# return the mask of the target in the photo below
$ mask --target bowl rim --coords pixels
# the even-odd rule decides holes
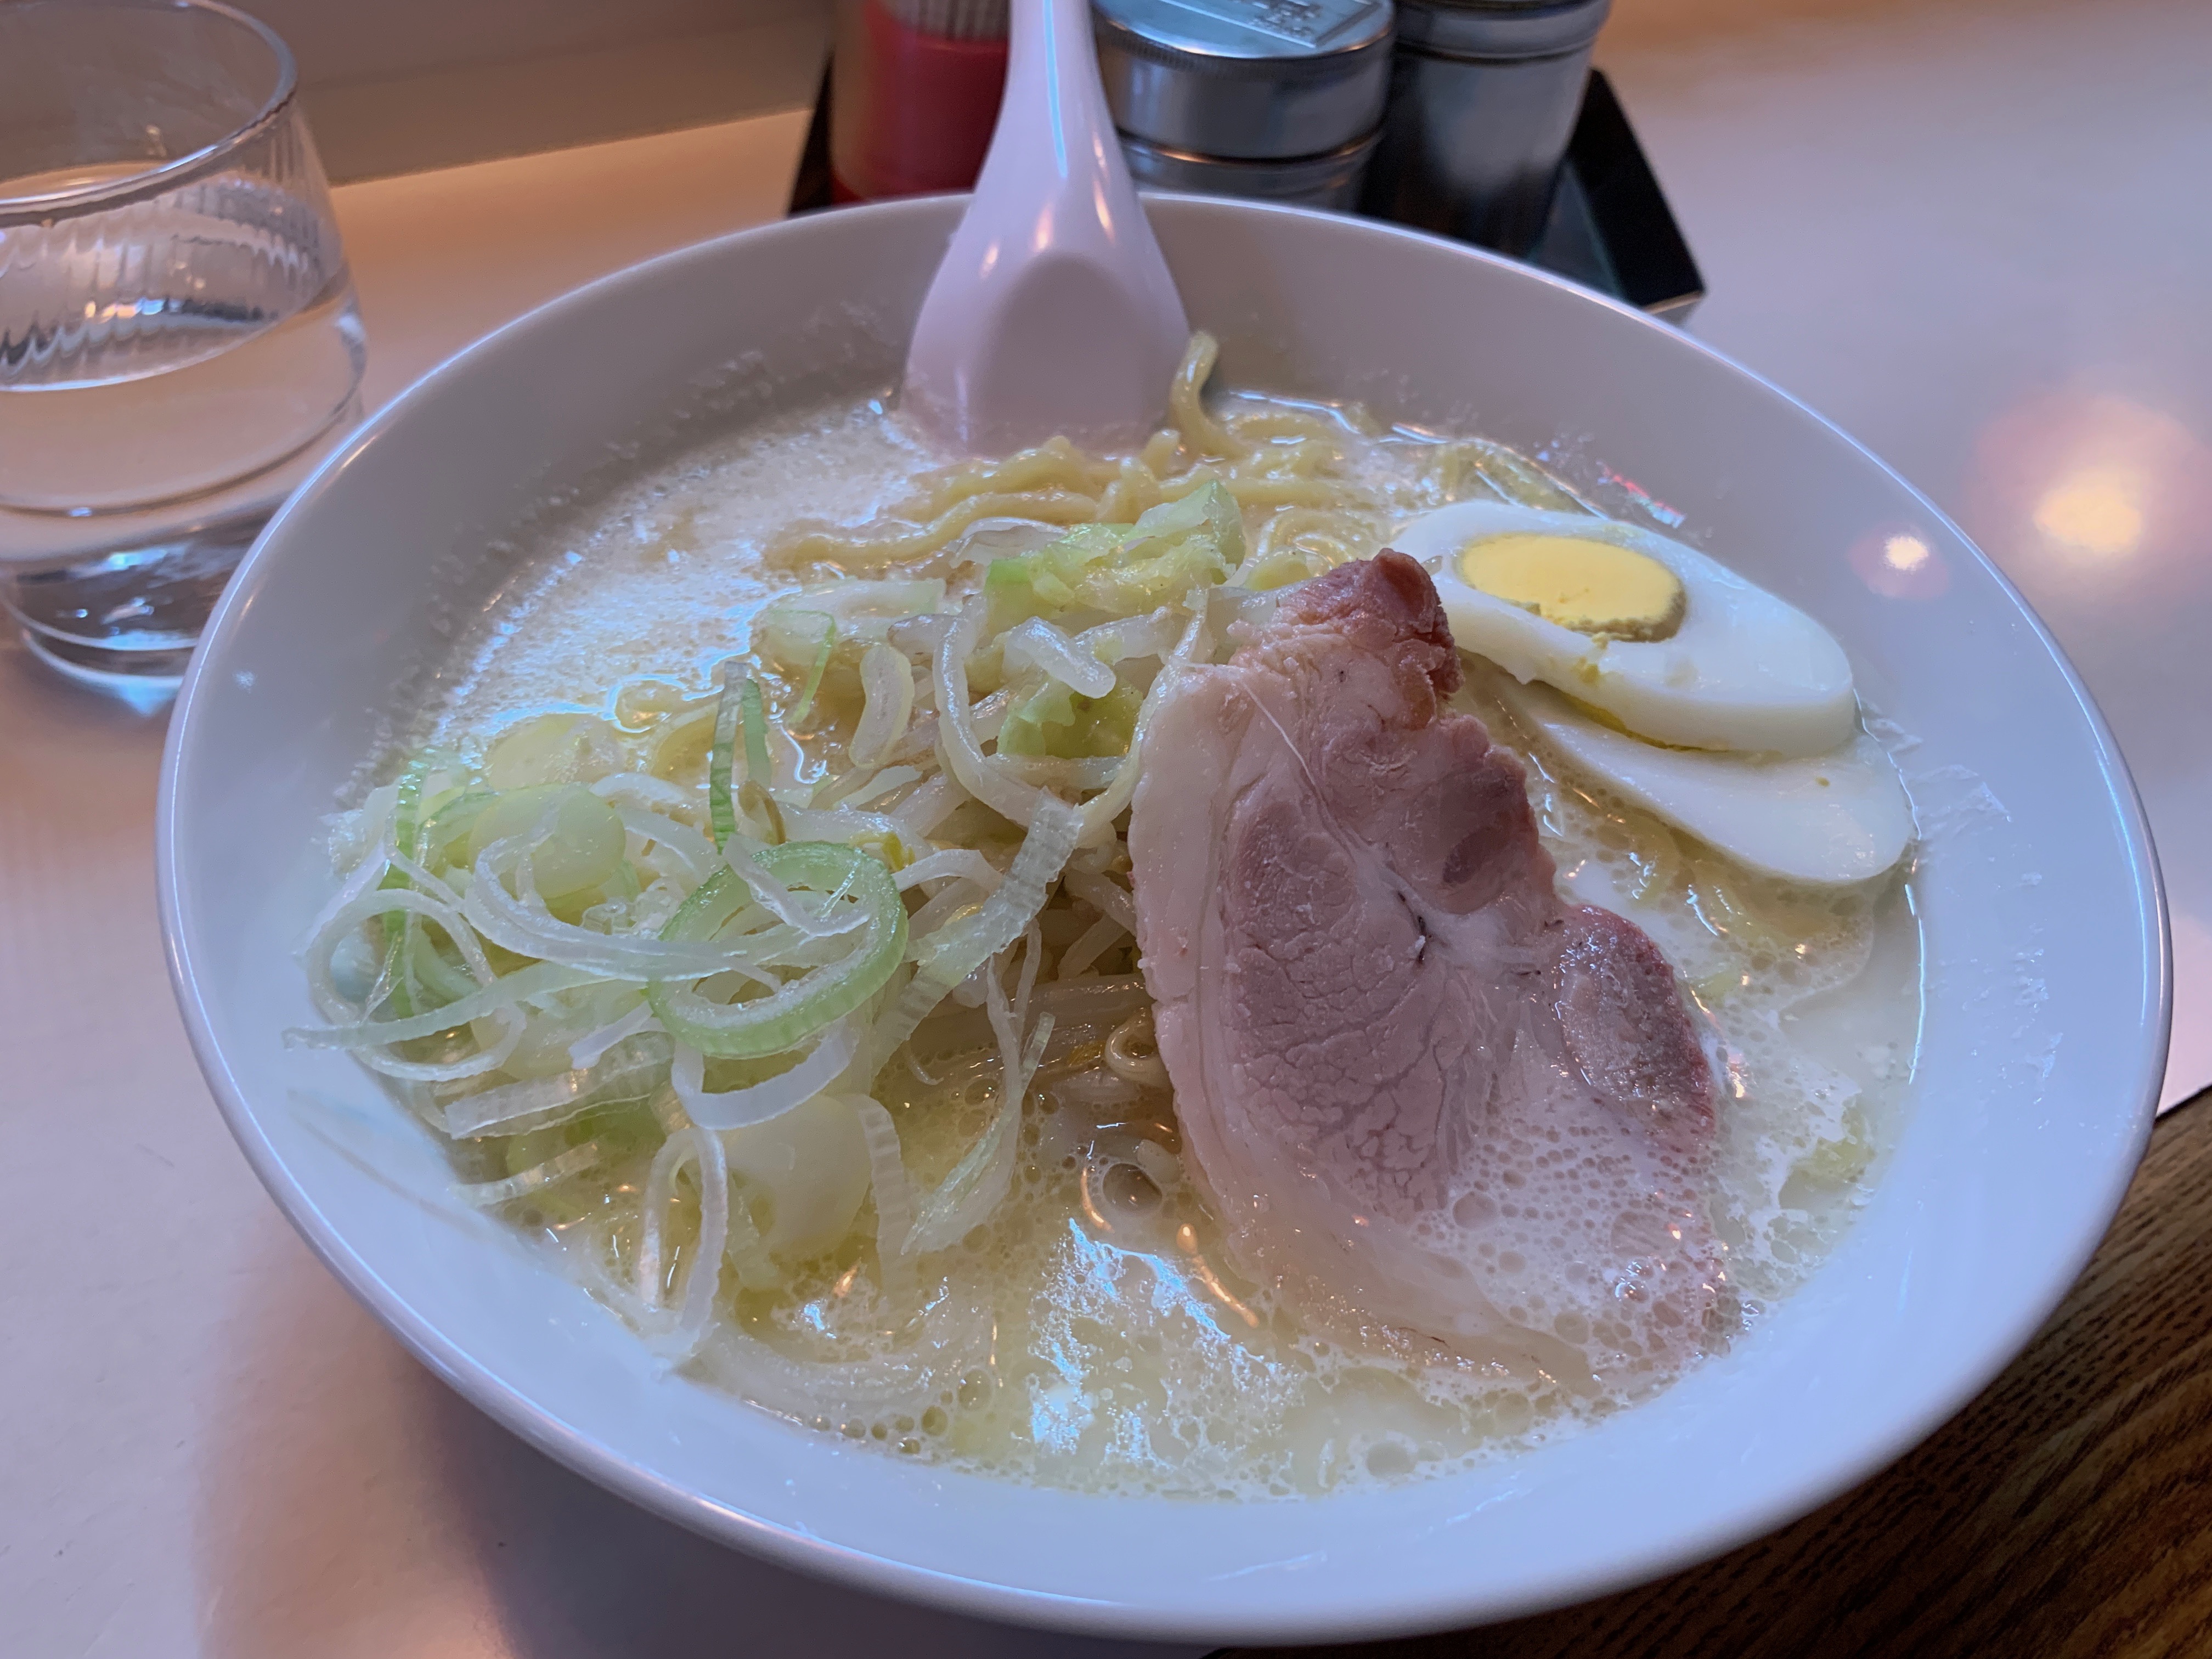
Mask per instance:
[[[1096,1635],[1151,1640],[1311,1641],[1387,1636],[1495,1622],[1580,1602],[1650,1581],[1713,1558],[1796,1521],[1893,1462],[1954,1414],[2014,1361],[2070,1290],[2111,1225],[2148,1142],[2161,1085],[2172,1014],[2172,951],[2163,881],[2140,794],[2101,712],[2048,627],[2002,570],[1932,501],[1865,446],[1760,374],[1668,323],[1563,277],[1441,236],[1370,221],[1361,228],[1379,236],[1437,246],[1636,319],[1790,406],[1883,474],[1993,579],[2045,650],[2082,717],[2118,821],[2144,952],[2142,1042],[2132,1086],[2113,1086],[2114,1113],[2132,1098],[2130,1134],[2085,1212],[2102,1219],[2068,1255],[2067,1271],[2022,1303],[2003,1334],[1890,1430],[1831,1455],[1820,1476],[1760,1498],[1740,1500],[1705,1525],[1619,1555],[1601,1569],[1554,1571],[1506,1595],[1443,1588],[1416,1598],[1348,1595],[1326,1614],[1204,1616],[1183,1609],[1091,1600],[917,1565],[778,1526],[642,1468],[532,1402],[426,1320],[349,1243],[282,1162],[217,1041],[183,921],[178,787],[199,729],[207,685],[293,520],[307,514],[336,478],[437,387],[466,374],[505,343],[666,265],[736,244],[808,234],[823,221],[942,214],[950,198],[938,195],[830,210],[743,228],[636,262],[545,301],[467,345],[415,380],[326,457],[264,526],[218,602],[184,676],[163,746],[155,823],[156,888],[167,966],[192,1050],[225,1121],[257,1176],[311,1250],[354,1297],[434,1373],[492,1419],[565,1467],[659,1516],[791,1569],[970,1616]],[[1146,200],[1215,213],[1341,222],[1343,216],[1291,205],[1146,191]]]

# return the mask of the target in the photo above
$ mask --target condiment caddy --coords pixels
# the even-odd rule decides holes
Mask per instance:
[[[1705,294],[1702,276],[1624,109],[1602,71],[1584,70],[1583,89],[1541,228],[1518,257],[1678,324],[1685,323]],[[831,166],[835,77],[824,75],[789,208],[795,214],[854,199],[853,192],[836,187]],[[1455,234],[1419,196],[1401,193],[1395,202],[1328,203],[1371,216]],[[1131,169],[1144,186],[1206,191],[1208,184],[1196,177],[1151,174],[1133,155]],[[1295,158],[1253,159],[1246,164],[1285,174],[1305,164]],[[1115,71],[1102,54],[1102,67],[1112,94]],[[937,189],[962,188],[960,183],[939,183]]]

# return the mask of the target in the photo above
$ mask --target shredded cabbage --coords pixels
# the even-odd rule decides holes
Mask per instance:
[[[1143,702],[1133,686],[1116,680],[1104,695],[1095,697],[1073,690],[1056,678],[1010,710],[999,735],[999,754],[1066,758],[1111,758],[1127,754]]]
[[[1244,555],[1242,521],[1235,500],[1221,483],[1212,481],[1180,501],[1164,503],[1141,515],[1133,526],[1082,525],[1046,547],[994,562],[988,568],[983,589],[988,607],[988,633],[998,635],[1033,617],[1052,621],[1085,613],[1102,620],[1152,610],[1181,598],[1194,587],[1223,582]]]

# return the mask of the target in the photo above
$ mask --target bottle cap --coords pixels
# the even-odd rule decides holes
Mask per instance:
[[[1554,57],[1587,49],[1609,15],[1610,0],[1399,0],[1398,38],[1404,47],[1427,56],[1495,61]]]
[[[1365,138],[1380,123],[1389,85],[1394,11],[1392,0],[1092,0],[1100,68],[1116,124],[1125,134],[1150,144],[1188,155],[1242,160],[1279,160],[1323,155]]]

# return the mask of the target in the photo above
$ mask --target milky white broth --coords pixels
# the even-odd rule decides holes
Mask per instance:
[[[1236,1277],[1192,1182],[1182,1174],[1170,1101],[1096,1109],[1054,1082],[1049,1065],[1027,1109],[1017,1188],[988,1227],[921,1263],[920,1290],[891,1314],[878,1294],[868,1209],[843,1243],[774,1291],[723,1289],[720,1319],[687,1373],[814,1428],[917,1455],[1056,1486],[1234,1497],[1289,1496],[1465,1466],[1622,1408],[1672,1380],[1659,1364],[1596,1400],[1455,1364],[1419,1340],[1307,1329],[1297,1310]],[[1657,940],[1723,1036],[1716,1151],[1705,1196],[1732,1281],[1707,1351],[1743,1340],[1836,1243],[1891,1145],[1917,1035],[1921,960],[1907,883],[1899,874],[1844,891],[1793,891],[1678,839],[1676,854],[1654,853],[1649,823],[1577,780],[1486,698],[1479,668],[1457,701],[1530,760],[1531,793],[1565,892],[1623,912]],[[821,404],[702,445],[607,495],[526,553],[501,602],[455,659],[429,738],[474,762],[501,732],[545,711],[586,711],[643,734],[684,700],[708,694],[714,665],[744,644],[748,614],[796,579],[764,567],[760,550],[800,520],[859,525],[896,502],[938,458],[873,403]],[[896,1060],[877,1081],[917,1183],[939,1179],[988,1121],[989,1050],[930,1060],[933,1086]],[[503,1212],[589,1284],[629,1270],[636,1246],[634,1215],[640,1164],[578,1176],[557,1202],[518,1200]],[[1437,504],[1416,483],[1426,437],[1347,433],[1341,472],[1372,496],[1361,531],[1379,548],[1395,515]]]

